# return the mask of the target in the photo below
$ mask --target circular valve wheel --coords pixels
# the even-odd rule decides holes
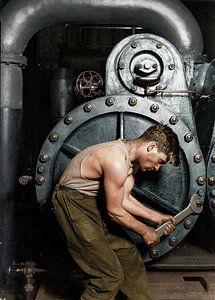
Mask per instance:
[[[178,136],[180,145],[180,165],[176,167],[168,163],[161,168],[158,172],[148,174],[141,172],[137,173],[134,191],[136,197],[139,201],[155,210],[165,213],[175,215],[184,209],[188,204],[190,199],[193,194],[199,194],[204,201],[205,189],[205,166],[198,143],[185,123],[170,110],[160,103],[159,104],[147,98],[135,97],[131,97],[131,95],[117,95],[109,97],[101,97],[90,101],[75,108],[64,117],[52,130],[43,145],[38,160],[36,174],[36,190],[38,201],[41,205],[50,199],[54,187],[70,159],[80,151],[88,146],[120,138],[131,139],[135,138],[141,135],[148,127],[157,123],[161,123],[169,125]],[[140,247],[145,261],[153,260],[172,250],[190,231],[198,218],[198,214],[192,214],[180,222],[174,232],[168,236],[162,237],[161,243],[150,249],[143,246],[143,242],[141,237],[129,232],[128,233],[136,244]]]
[[[88,70],[83,72],[77,77],[75,85],[77,91],[79,95],[85,98],[94,98],[102,95],[103,91],[103,86],[104,86],[102,78],[99,73],[96,72],[91,70]]]

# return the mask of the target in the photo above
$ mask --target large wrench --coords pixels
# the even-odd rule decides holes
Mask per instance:
[[[194,213],[197,214],[201,213],[203,209],[203,203],[201,199],[197,194],[193,194],[190,199],[189,205],[183,210],[173,217],[176,219],[176,224],[178,224],[179,223],[189,215]],[[172,224],[171,221],[169,221],[163,224],[155,230],[156,234],[160,237],[164,235],[165,229],[167,225]]]

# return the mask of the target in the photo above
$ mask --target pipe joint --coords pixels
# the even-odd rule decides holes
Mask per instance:
[[[27,66],[27,58],[25,56],[18,54],[5,54],[1,55],[0,59],[0,63],[2,63],[8,65],[12,64],[16,64],[21,67],[23,67]]]

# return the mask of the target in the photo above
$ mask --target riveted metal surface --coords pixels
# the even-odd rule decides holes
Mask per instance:
[[[119,76],[121,81],[128,91],[132,90],[134,92],[140,95],[144,95],[144,89],[146,84],[142,83],[142,87],[137,81],[138,78],[142,79],[144,78],[152,82],[148,85],[156,87],[157,82],[158,84],[164,87],[167,87],[171,81],[174,74],[174,68],[171,66],[175,65],[174,55],[171,47],[167,47],[166,43],[161,47],[157,47],[158,42],[158,38],[152,35],[143,35],[136,35],[136,39],[132,43],[128,43],[123,49],[118,62],[118,66]],[[120,68],[123,64],[125,68]],[[140,72],[141,76],[137,73]],[[133,46],[135,43],[136,47]]]
[[[215,134],[215,130],[214,128],[212,139],[212,141],[209,153],[207,165],[207,197],[209,209],[211,210],[213,216],[215,217],[215,158],[214,160],[215,154]]]
[[[42,204],[50,197],[54,187],[67,163],[72,156],[79,151],[91,145],[119,138],[131,139],[141,135],[147,127],[159,122],[170,125],[179,137],[181,163],[179,168],[166,163],[156,174],[137,173],[137,177],[136,186],[140,192],[147,192],[150,197],[142,197],[141,193],[135,195],[141,202],[155,209],[168,213],[177,213],[186,207],[191,195],[198,192],[200,188],[196,178],[201,177],[205,178],[205,167],[203,159],[200,163],[195,163],[193,158],[198,153],[202,154],[196,141],[194,136],[190,144],[184,140],[184,136],[188,129],[184,122],[177,116],[178,121],[175,125],[168,123],[174,113],[161,104],[159,107],[159,113],[155,113],[151,111],[151,106],[155,103],[148,98],[136,97],[136,105],[129,105],[130,95],[112,95],[113,101],[111,106],[107,106],[107,97],[102,97],[91,101],[90,105],[94,108],[90,111],[84,111],[85,104],[81,105],[70,111],[68,115],[72,117],[73,121],[70,125],[66,125],[63,118],[52,130],[59,138],[53,143],[47,138],[41,150],[40,156],[46,154],[50,158],[45,162],[38,161],[36,179],[36,190],[38,201]],[[167,239],[163,237],[161,243],[155,247],[150,252],[143,247],[142,239],[138,236],[128,231],[135,243],[141,246],[141,250],[146,261],[159,257],[173,248],[168,241],[172,238],[171,234]],[[184,227],[181,222],[174,233],[174,237],[179,243],[187,234],[191,230]],[[199,215],[192,215],[188,217],[194,224]],[[202,200],[204,199],[205,189],[205,184],[201,184]],[[41,164],[45,169],[43,173],[39,172]]]

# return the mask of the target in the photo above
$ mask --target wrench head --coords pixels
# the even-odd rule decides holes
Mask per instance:
[[[193,194],[190,199],[190,205],[193,211],[193,212],[198,214],[202,212],[203,208],[203,201],[201,199],[197,194]]]

